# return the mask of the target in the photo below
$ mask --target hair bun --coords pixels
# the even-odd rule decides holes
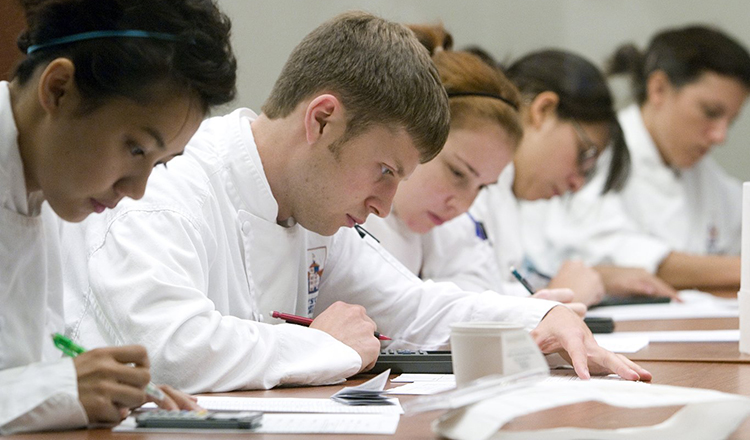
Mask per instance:
[[[643,62],[643,54],[633,43],[620,46],[613,54],[609,61],[607,68],[607,75],[628,74],[637,74],[641,70]]]

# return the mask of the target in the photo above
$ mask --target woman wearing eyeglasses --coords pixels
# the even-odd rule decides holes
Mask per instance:
[[[591,305],[600,301],[605,292],[635,293],[642,289],[670,295],[675,293],[659,280],[642,270],[621,270],[614,268],[592,268],[577,260],[566,261],[550,272],[540,271],[526,255],[523,237],[525,232],[520,217],[519,200],[542,200],[578,191],[595,171],[598,156],[606,149],[612,159],[612,165],[606,172],[605,193],[621,185],[627,174],[629,157],[613,107],[611,95],[603,76],[597,68],[580,56],[560,50],[545,50],[526,55],[507,68],[507,76],[520,88],[525,104],[522,115],[524,135],[511,165],[503,171],[497,184],[489,186],[477,199],[470,211],[477,224],[482,225],[494,251],[498,271],[508,284],[515,281],[509,268],[514,267],[529,280],[532,287],[571,288],[575,294],[573,301]]]
[[[707,155],[714,146],[724,141],[729,127],[740,111],[750,91],[750,55],[743,47],[719,31],[701,26],[665,30],[655,36],[644,54],[631,45],[621,47],[612,59],[612,73],[630,73],[637,103],[622,110],[619,117],[633,161],[631,174],[621,193],[601,195],[602,176],[597,176],[589,187],[568,201],[557,201],[547,205],[523,207],[523,217],[529,227],[545,232],[528,239],[526,248],[537,264],[553,268],[566,255],[578,255],[592,263],[607,262],[624,266],[644,267],[677,288],[738,288],[740,274],[741,184],[730,177]]]

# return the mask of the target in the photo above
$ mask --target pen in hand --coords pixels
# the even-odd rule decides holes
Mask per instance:
[[[78,345],[68,338],[63,335],[55,332],[52,336],[54,345],[66,355],[70,357],[74,357],[87,351],[82,347]],[[150,397],[158,402],[163,401],[166,397],[163,391],[156,386],[153,382],[149,382],[145,389],[145,393]]]
[[[535,293],[532,287],[528,281],[516,270],[514,266],[510,266],[510,270],[512,274],[525,288],[529,293],[533,295]]]
[[[278,312],[279,311],[271,311],[271,317],[281,319],[289,323],[291,323],[305,326],[309,326],[313,321],[313,319],[296,315]],[[383,335],[376,331],[374,334],[375,337],[380,340],[390,340],[392,339],[384,335]]]

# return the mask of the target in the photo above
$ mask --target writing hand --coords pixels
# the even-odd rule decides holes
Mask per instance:
[[[337,301],[316,317],[310,327],[324,331],[355,350],[362,359],[362,371],[370,370],[374,365],[380,352],[380,341],[373,336],[376,329],[376,323],[366,315],[366,310],[362,306],[349,304]]]

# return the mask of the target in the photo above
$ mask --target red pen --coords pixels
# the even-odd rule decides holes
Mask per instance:
[[[275,318],[281,319],[289,323],[291,323],[305,326],[309,326],[313,321],[313,319],[296,315],[278,312],[279,311],[272,311],[271,316]],[[381,334],[377,331],[373,333],[375,337],[380,340],[391,340],[391,338]]]

